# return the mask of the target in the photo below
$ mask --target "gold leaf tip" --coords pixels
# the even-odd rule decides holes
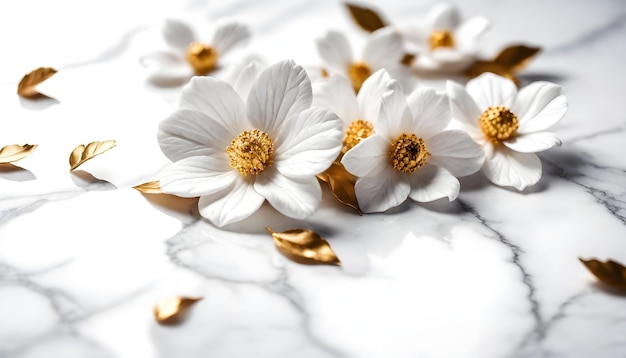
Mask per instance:
[[[25,144],[23,145],[13,144],[0,148],[0,164],[6,164],[14,162],[23,159],[29,155],[37,148],[38,144]]]
[[[328,242],[315,232],[311,230],[303,229],[292,229],[282,232],[277,233],[266,227],[266,229],[271,234],[278,249],[282,253],[288,258],[295,262],[303,264],[326,264],[340,266],[341,263]]]
[[[159,301],[154,307],[153,311],[156,321],[160,324],[167,325],[171,325],[180,323],[183,317],[192,305],[203,298],[201,297],[172,296]]]
[[[579,257],[579,259],[594,276],[601,282],[614,289],[622,291],[626,291],[626,267],[618,262],[611,259],[609,259],[603,262],[594,258],[587,260]]]
[[[155,181],[147,182],[133,187],[133,188],[142,193],[147,194],[162,194],[163,192],[161,188],[160,187],[160,182],[161,181],[157,180]]]
[[[36,90],[36,86],[40,83],[46,80],[52,76],[58,71],[53,68],[49,67],[41,67],[32,71],[24,76],[21,80],[18,85],[17,94],[23,97],[33,99],[42,95]]]
[[[81,144],[74,149],[70,155],[69,161],[70,165],[70,171],[74,170],[87,161],[115,147],[117,142],[114,140],[107,140],[105,141],[97,141],[89,143],[87,146]]]
[[[364,30],[369,32],[373,32],[388,25],[385,22],[381,16],[375,11],[373,9],[347,2],[346,5],[354,21]]]

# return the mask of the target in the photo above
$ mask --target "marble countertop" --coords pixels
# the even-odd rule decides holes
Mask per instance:
[[[626,357],[626,297],[599,285],[577,257],[626,260],[626,116],[620,108],[626,92],[626,6],[620,0],[522,1],[470,0],[458,4],[465,15],[489,17],[493,25],[485,37],[483,51],[487,56],[512,43],[539,45],[544,49],[521,74],[522,81],[547,80],[561,84],[570,104],[567,116],[554,129],[564,144],[540,155],[544,173],[540,182],[522,193],[489,184],[479,173],[462,179],[459,199],[425,204],[408,203],[387,213],[359,216],[335,203],[327,192],[320,210],[308,220],[287,219],[267,206],[243,223],[219,229],[194,215],[194,202],[138,193],[132,186],[154,179],[165,163],[156,142],[156,125],[176,107],[180,87],[158,88],[148,83],[137,59],[160,44],[159,25],[165,17],[187,18],[209,27],[218,19],[235,18],[250,25],[254,37],[240,54],[257,54],[271,63],[288,57],[306,66],[320,63],[313,40],[329,28],[359,34],[340,1],[236,1],[230,2],[121,0],[103,2],[26,0],[0,3],[3,57],[0,73],[0,144],[39,143],[36,153],[10,167],[0,167],[0,358],[153,357]],[[298,265],[282,256],[262,227],[266,225],[277,231],[298,227],[313,229],[324,235],[342,261],[342,267]],[[36,101],[22,99],[14,93],[21,76],[42,65],[57,68],[56,85],[51,85],[52,98]],[[158,300],[172,295],[201,296],[180,326],[163,326],[156,323],[151,309]],[[114,138],[119,146],[70,175],[66,158],[77,144]],[[429,10],[433,1],[390,2],[381,3],[388,18],[405,23]]]

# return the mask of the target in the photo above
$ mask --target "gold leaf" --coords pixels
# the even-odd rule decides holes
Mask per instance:
[[[101,141],[91,142],[86,146],[82,144],[76,147],[72,152],[69,159],[70,167],[70,171],[74,170],[82,164],[98,155],[103,153],[116,146],[115,140],[108,140],[100,142]]]
[[[387,26],[384,20],[372,9],[360,6],[354,4],[346,3],[346,5],[354,21],[364,30],[369,32],[373,32],[383,27]]]
[[[159,194],[163,193],[163,192],[160,187],[160,183],[157,179],[157,181],[153,181],[144,183],[133,187],[135,189],[142,193],[147,194]]]
[[[401,60],[401,64],[405,65],[406,66],[411,66],[414,62],[416,58],[416,55],[414,54],[409,53],[405,53],[402,59]]]
[[[19,83],[17,93],[21,96],[27,98],[35,98],[41,95],[35,88],[38,84],[46,80],[52,76],[57,72],[55,69],[48,67],[41,67],[25,75]]]
[[[268,227],[265,229],[271,234],[278,249],[288,258],[296,262],[304,264],[327,264],[341,266],[340,262],[327,241],[318,234],[313,231],[304,229],[293,229],[278,233],[274,232]]]
[[[24,158],[29,155],[36,149],[37,145],[32,145],[28,144],[22,145],[12,144],[14,145],[8,145],[0,149],[0,164],[5,164],[14,162]]]
[[[154,308],[154,315],[157,322],[164,325],[170,325],[179,323],[185,314],[193,304],[202,299],[201,297],[187,297],[173,296],[162,300],[157,303]]]
[[[626,267],[619,263],[610,259],[605,262],[600,261],[596,259],[585,260],[581,258],[578,258],[596,278],[603,283],[615,289],[622,290],[626,290]]]
[[[359,207],[354,187],[356,181],[356,177],[349,173],[340,162],[335,161],[324,173],[318,175],[317,178],[327,183],[334,197],[341,203],[352,208],[362,215],[362,213]]]
[[[516,73],[522,70],[528,63],[541,49],[538,47],[531,47],[523,45],[509,46],[503,50],[492,60],[477,60],[463,72],[465,75],[471,78],[475,77],[485,72],[491,72],[511,79],[516,82],[518,82],[516,75]]]

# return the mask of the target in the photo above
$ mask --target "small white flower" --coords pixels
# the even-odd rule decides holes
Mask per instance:
[[[451,120],[450,107],[447,96],[430,88],[422,88],[413,92],[407,100],[397,82],[394,89],[384,94],[375,134],[363,140],[343,156],[342,162],[346,169],[358,178],[355,187],[359,205],[364,212],[381,212],[401,204],[409,197],[417,202],[427,202],[446,197],[451,201],[459,195],[460,184],[456,177],[469,175],[479,170],[483,161],[483,150],[465,132],[458,130],[444,130]]]
[[[561,87],[548,82],[535,82],[523,88],[518,92],[516,85],[509,79],[490,73],[486,73],[469,81],[465,88],[451,81],[447,82],[447,91],[452,106],[453,116],[472,137],[479,144],[483,146],[486,157],[482,172],[494,183],[501,186],[511,186],[521,191],[528,186],[536,184],[542,176],[541,160],[534,153],[549,149],[562,143],[553,133],[545,131],[563,118],[567,110],[567,100],[561,93]]]
[[[331,74],[336,72],[344,75],[352,81],[354,91],[358,92],[366,79],[379,69],[386,69],[393,79],[400,81],[405,90],[410,91],[414,85],[414,79],[409,68],[401,63],[404,55],[404,45],[402,36],[392,28],[386,27],[369,34],[360,57],[355,58],[352,48],[346,36],[342,33],[334,31],[327,32],[325,36],[316,40],[317,50],[324,63],[328,68]]]
[[[200,196],[199,207],[200,214],[219,226],[243,220],[255,212],[265,200],[284,215],[295,218],[304,218],[314,213],[321,202],[321,188],[315,176],[328,168],[340,152],[342,137],[342,121],[333,113],[323,108],[311,108],[312,95],[310,82],[303,68],[290,61],[283,61],[262,71],[251,86],[246,103],[227,82],[211,77],[194,77],[183,90],[179,108],[159,125],[158,140],[162,151],[174,163],[162,173],[160,181],[163,191],[185,197]]]
[[[194,75],[205,75],[218,68],[219,63],[221,58],[237,45],[250,38],[250,32],[246,25],[238,23],[229,23],[218,26],[209,42],[202,42],[190,27],[181,21],[169,19],[165,23],[163,30],[163,36],[170,49],[166,51],[159,51],[141,58],[141,63],[150,70],[148,77],[150,81],[160,85],[180,84],[186,82]]]
[[[478,41],[490,25],[488,20],[479,16],[461,23],[461,17],[457,7],[447,4],[437,4],[429,13],[423,21],[404,31],[409,47],[418,53],[414,65],[417,69],[447,72],[458,72],[469,66],[476,57],[478,50]]]
[[[389,90],[388,85],[392,80],[385,70],[381,69],[368,78],[357,95],[354,91],[351,82],[344,76],[340,74],[334,74],[326,81],[321,81],[313,84],[313,105],[329,109],[336,114],[344,121],[345,135],[342,150],[343,154],[356,145],[361,140],[366,138],[375,132],[375,125],[378,120],[382,96]]]

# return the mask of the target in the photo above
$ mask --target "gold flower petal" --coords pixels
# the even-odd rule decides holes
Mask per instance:
[[[369,32],[373,32],[388,25],[385,22],[380,15],[376,13],[373,9],[353,4],[345,3],[354,21],[364,30]]]
[[[157,322],[163,325],[171,325],[180,323],[185,314],[193,304],[202,299],[201,297],[192,297],[172,296],[174,297],[169,297],[162,300],[157,303],[154,308],[154,315]]]
[[[158,181],[153,181],[144,183],[133,187],[135,189],[142,193],[147,194],[159,194],[163,193],[162,189],[160,187],[160,181],[156,180]]]
[[[327,241],[318,234],[313,231],[304,229],[292,229],[278,233],[274,232],[268,227],[265,229],[271,234],[278,249],[288,258],[298,263],[307,264],[327,264],[341,266],[340,262]]]
[[[5,164],[14,162],[24,158],[29,155],[36,149],[37,145],[32,145],[28,144],[22,145],[12,144],[14,145],[8,145],[0,149],[0,164]]]
[[[327,183],[334,197],[341,203],[354,209],[359,215],[363,215],[359,207],[354,187],[356,182],[356,177],[349,173],[340,162],[333,162],[333,164],[324,172],[318,175],[317,178]]]
[[[522,45],[518,45],[514,46],[510,46],[501,51],[493,60],[477,60],[464,71],[465,75],[471,78],[476,77],[485,72],[492,72],[501,76],[509,78],[518,83],[516,74],[524,68],[532,58],[540,52],[541,48]]]
[[[72,152],[69,159],[70,167],[70,171],[74,170],[85,162],[103,153],[116,146],[115,140],[107,140],[105,141],[99,141],[91,142],[86,146],[82,144],[76,147]]]
[[[598,280],[612,288],[626,291],[626,267],[619,263],[610,259],[604,262],[595,259],[585,260],[579,257],[579,259]]]
[[[21,96],[27,98],[35,98],[41,95],[35,88],[38,84],[46,80],[55,74],[58,71],[49,67],[41,67],[25,75],[19,83],[17,93]]]

